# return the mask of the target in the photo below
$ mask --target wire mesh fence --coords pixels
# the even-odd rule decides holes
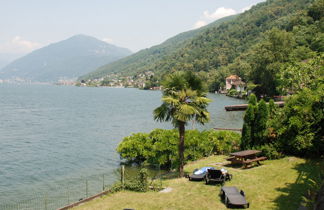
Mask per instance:
[[[91,196],[95,195],[111,188],[114,183],[122,179],[121,174],[121,169],[118,169],[110,173],[104,173],[96,175],[64,180],[60,182],[54,182],[40,189],[40,188],[36,190],[31,187],[25,194],[26,199],[20,199],[18,194],[15,199],[6,199],[0,201],[0,210],[51,210],[60,208],[82,200]],[[137,178],[140,168],[138,167],[125,167],[124,174],[124,181],[133,180]],[[148,167],[150,181],[159,181],[161,176],[161,171],[159,166],[154,166],[149,168]],[[33,193],[38,190],[37,194]]]

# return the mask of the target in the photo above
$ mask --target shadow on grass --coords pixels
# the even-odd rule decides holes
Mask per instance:
[[[246,170],[259,167],[263,165],[264,164],[254,164],[250,165],[247,167],[242,166],[242,164],[232,164],[230,163],[223,166],[226,167],[230,168],[239,169]]]
[[[318,189],[321,182],[322,175],[323,171],[321,171],[321,164],[320,160],[307,160],[306,163],[295,165],[294,169],[298,171],[298,176],[295,182],[288,184],[284,187],[275,189],[283,193],[285,193],[275,199],[275,202],[279,210],[280,209],[288,210],[291,209],[296,209],[302,204],[303,206],[312,207],[311,201],[315,199],[315,193]],[[282,175],[285,176],[285,174]]]
[[[172,171],[170,172],[162,173],[160,176],[162,180],[175,179],[179,178],[179,173],[176,171]],[[189,175],[189,173],[185,173],[185,176]]]

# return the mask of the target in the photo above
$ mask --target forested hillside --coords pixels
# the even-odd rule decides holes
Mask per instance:
[[[289,85],[299,81],[290,82],[286,75],[294,75],[293,71],[299,66],[312,69],[315,65],[319,71],[310,72],[309,79],[320,77],[322,72],[321,63],[314,61],[320,61],[324,48],[324,23],[323,19],[324,9],[324,0],[268,0],[253,7],[236,18],[219,25],[215,24],[208,27],[203,31],[194,35],[189,41],[181,42],[173,46],[172,50],[168,50],[158,59],[150,59],[151,54],[142,57],[132,63],[127,62],[132,56],[127,58],[122,61],[130,65],[127,68],[119,61],[101,68],[97,73],[101,72],[100,77],[113,71],[129,75],[152,70],[160,78],[166,73],[182,70],[200,72],[202,76],[206,77],[210,91],[215,91],[224,85],[225,77],[231,74],[236,74],[252,85],[248,87],[253,88],[257,95],[266,95],[271,96],[285,92],[295,91]]]
[[[125,58],[121,59],[117,61],[103,66],[99,68],[95,71],[81,77],[81,79],[94,79],[106,76],[107,74],[116,73],[121,73],[125,75],[135,75],[138,73],[148,71],[156,71],[156,64],[164,59],[168,56],[174,53],[187,43],[194,37],[206,30],[210,27],[217,27],[222,23],[233,19],[237,16],[233,16],[225,17],[207,26],[194,30],[182,33],[178,35],[167,40],[160,45],[154,46],[148,49],[144,49]]]

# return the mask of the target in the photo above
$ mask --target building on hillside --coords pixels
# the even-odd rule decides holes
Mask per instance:
[[[240,92],[245,90],[246,85],[239,76],[235,75],[230,75],[230,76],[226,78],[226,87],[225,87],[227,91],[231,89],[235,89],[236,91]]]

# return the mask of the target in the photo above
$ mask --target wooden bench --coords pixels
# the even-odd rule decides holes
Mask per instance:
[[[234,155],[233,157],[230,157],[226,159],[227,161],[231,161],[235,159]]]
[[[258,165],[261,165],[259,161],[262,161],[267,159],[267,157],[256,157],[258,158],[250,159],[243,161],[243,163],[245,167],[246,169],[246,167],[254,162],[257,162]]]
[[[237,158],[234,156],[233,156],[228,158],[225,160],[232,162],[230,163],[234,165],[238,164],[242,164],[242,161],[244,161]]]

